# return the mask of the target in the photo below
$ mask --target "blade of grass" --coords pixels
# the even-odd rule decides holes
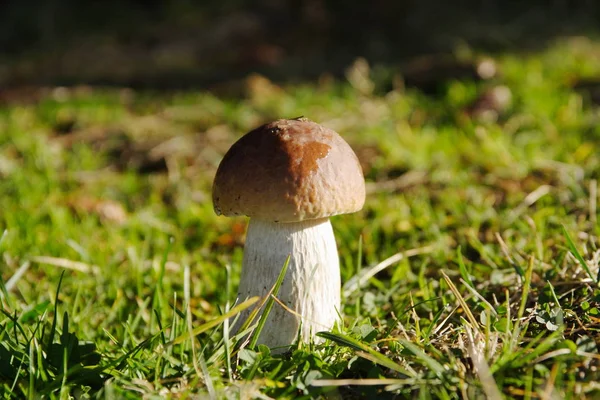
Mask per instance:
[[[174,242],[174,237],[169,237],[167,241],[167,245],[163,253],[159,268],[156,285],[154,293],[152,307],[156,311],[157,323],[160,325],[158,318],[160,316],[159,312],[161,312],[163,307],[163,282],[169,253]]]
[[[487,300],[472,286],[463,279],[461,277],[461,281],[469,292],[481,302],[481,304],[495,316],[497,316],[497,312],[493,305]]]
[[[415,374],[408,371],[392,360],[386,357],[382,354],[376,351],[367,345],[351,337],[338,333],[324,331],[317,333],[317,336],[327,339],[343,346],[357,350],[357,354],[363,358],[407,376],[415,378]]]
[[[577,249],[572,239],[566,229],[564,225],[561,225],[563,234],[567,242],[569,249],[573,255],[579,262],[581,266],[586,272],[589,277],[598,284],[600,281],[600,270],[598,276],[594,279],[593,275],[587,264],[585,260]]]
[[[477,321],[471,311],[466,302],[460,293],[457,288],[444,271],[440,271],[445,281],[460,304],[470,322],[473,326],[473,328],[479,331],[479,326]]]
[[[522,293],[521,300],[517,315],[517,320],[519,320],[523,317],[528,298],[529,293],[530,289],[534,265],[534,258],[532,255],[529,260],[528,267],[525,274],[525,280],[523,285],[523,289]]]
[[[270,296],[271,292],[268,292],[267,295],[261,298],[258,304],[256,304],[252,310],[249,315],[238,330],[239,331],[245,331],[252,326],[252,324],[259,313],[260,311],[263,307]]]
[[[54,316],[52,324],[49,338],[48,343],[50,345],[53,343],[56,330],[58,311],[58,307],[59,299],[58,299],[61,286],[65,273],[64,269],[61,273],[56,291],[55,297],[54,312]]]
[[[546,350],[550,349],[558,341],[560,336],[564,334],[564,330],[559,328],[546,337],[547,332],[542,332],[530,339],[529,343],[525,347],[511,349],[503,353],[490,367],[490,371],[494,374],[502,370],[518,368],[528,364],[528,363],[544,354]]]
[[[487,399],[492,400],[501,400],[502,398],[498,385],[494,378],[486,361],[483,353],[475,344],[475,339],[474,334],[471,328],[468,324],[464,324],[465,332],[468,339],[467,351],[472,362],[475,372],[479,378],[483,389]]]
[[[158,334],[141,342],[128,352],[106,364],[95,368],[94,370],[99,371],[105,371],[110,368],[121,369],[123,366],[126,360],[133,357],[141,350],[145,347],[153,342],[158,336]]]
[[[203,377],[209,396],[210,399],[217,399],[215,388],[207,366],[204,357],[203,353],[199,353],[199,362]]]
[[[265,324],[269,314],[274,304],[274,299],[272,298],[277,296],[287,272],[290,260],[290,256],[288,256],[273,287],[270,292],[272,296],[269,296],[267,301],[263,312],[259,320],[258,324],[251,337],[249,343],[249,348],[253,349],[256,345],[261,332]]]
[[[257,296],[249,299],[240,304],[233,308],[228,312],[216,318],[193,329],[193,331],[182,335],[176,338],[172,341],[165,344],[165,346],[170,346],[181,343],[187,340],[191,337],[196,336],[220,324],[225,320],[234,316],[240,312],[248,308],[261,299]]]
[[[8,290],[3,280],[1,274],[0,276],[0,299],[4,298],[7,302],[7,303],[10,308],[10,304],[8,298],[8,294],[9,288]],[[1,246],[4,240],[7,235],[8,230],[6,229],[5,229],[0,237],[0,246]],[[2,307],[2,303],[0,301],[0,307]]]
[[[540,343],[535,347],[534,346],[536,342],[535,339],[532,344],[525,347],[522,352],[522,356],[515,359],[514,367],[520,367],[528,364],[535,359],[539,357],[554,346],[560,339],[564,333],[563,329],[559,329],[553,332],[547,337],[543,341],[536,340]]]
[[[155,309],[153,311],[154,315],[155,314],[157,325],[158,325],[160,338],[163,345],[166,344],[166,338],[164,332],[164,331],[160,317],[159,311]]]
[[[8,291],[0,274],[0,300],[3,299],[5,299],[7,303],[8,306],[11,307],[9,300],[8,293]],[[0,302],[0,309],[3,309],[3,304],[4,303]]]
[[[70,260],[65,258],[52,257],[48,256],[34,256],[29,259],[34,263],[45,264],[50,265],[80,272],[87,274],[92,274],[96,275],[99,273],[100,269],[97,265],[90,265],[82,262]]]
[[[35,387],[35,376],[36,378],[35,369],[36,371],[35,362],[36,358],[35,357],[36,341],[34,337],[29,347],[29,368],[28,372],[29,378],[28,400],[32,400],[36,398]]]
[[[445,311],[445,307],[440,307],[440,308],[437,312],[432,319],[431,324],[425,329],[424,334],[424,338],[429,338],[434,328],[438,329],[438,322],[442,315]]]
[[[465,265],[464,262],[461,251],[461,247],[459,246],[458,245],[457,252],[457,260],[459,268],[460,273],[462,277],[469,285],[470,286],[474,288],[475,287],[472,281]]]
[[[399,343],[401,344],[414,355],[426,366],[436,374],[440,378],[442,378],[445,371],[444,367],[434,359],[421,350],[418,346],[404,339],[398,339]]]
[[[417,383],[437,384],[442,383],[438,380],[427,380],[405,379],[381,378],[360,378],[356,379],[316,379],[312,381],[310,385],[316,387],[341,386],[348,386],[352,385],[359,386],[388,386],[392,385],[395,387],[400,387],[408,385],[413,385]]]
[[[362,255],[363,239],[362,235],[359,235],[358,243],[358,247],[356,259],[356,266],[355,276],[359,276],[362,266]]]
[[[231,357],[230,340],[230,328],[229,319],[224,321],[223,328],[223,339],[225,355],[225,359],[227,371],[227,375],[229,382],[233,382],[232,373]],[[229,264],[226,264],[226,296],[225,313],[229,312],[231,306],[229,301],[231,288],[231,268]]]

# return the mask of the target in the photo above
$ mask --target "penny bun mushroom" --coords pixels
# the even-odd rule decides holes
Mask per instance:
[[[289,120],[278,120],[264,125],[250,132],[237,141],[225,155],[218,168],[213,186],[213,201],[215,212],[219,215],[231,216],[244,215],[250,217],[244,251],[238,297],[239,301],[254,296],[265,296],[274,284],[286,260],[290,258],[287,272],[277,297],[286,307],[275,304],[257,341],[281,352],[286,350],[300,336],[303,341],[313,340],[315,332],[331,329],[338,318],[340,303],[340,275],[337,248],[329,217],[340,214],[355,212],[361,209],[365,200],[364,177],[357,157],[348,144],[334,131],[304,118]]]

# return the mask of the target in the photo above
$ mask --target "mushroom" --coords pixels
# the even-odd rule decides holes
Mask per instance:
[[[282,119],[264,125],[246,134],[234,144],[225,155],[218,168],[213,185],[213,203],[216,214],[228,216],[246,215],[250,218],[244,250],[238,300],[253,296],[265,296],[274,284],[289,255],[288,269],[278,295],[279,303],[272,308],[258,341],[280,352],[285,351],[300,337],[305,342],[313,340],[316,332],[331,329],[338,319],[340,303],[340,280],[339,261],[335,239],[329,217],[334,215],[355,212],[362,208],[365,198],[364,178],[358,159],[348,144],[334,131],[304,118],[288,120]],[[244,321],[251,311],[246,310],[239,320]]]

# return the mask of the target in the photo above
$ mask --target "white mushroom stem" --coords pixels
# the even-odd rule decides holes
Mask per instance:
[[[289,255],[290,259],[287,272],[277,297],[289,310],[275,303],[257,342],[284,352],[296,340],[299,332],[303,341],[313,339],[316,332],[331,329],[338,319],[340,304],[340,276],[338,255],[334,235],[328,218],[290,223],[278,223],[252,218],[249,223],[244,252],[240,285],[238,295],[240,301],[249,297],[266,295],[275,283]],[[248,317],[248,309],[240,318],[237,327]]]

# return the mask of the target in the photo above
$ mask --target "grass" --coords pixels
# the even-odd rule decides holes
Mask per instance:
[[[598,396],[600,323],[598,191],[600,164],[600,110],[587,89],[578,90],[573,83],[600,77],[600,44],[583,38],[560,41],[537,54],[503,54],[494,56],[502,75],[490,81],[454,80],[441,83],[435,95],[400,86],[390,92],[359,62],[344,81],[323,80],[318,84],[277,85],[260,78],[249,79],[245,98],[230,98],[202,92],[157,93],[80,88],[43,91],[34,102],[14,100],[0,107],[0,396],[5,399],[36,398],[189,398],[194,396],[224,398],[504,398],[582,398]],[[298,344],[290,355],[272,355],[267,347],[241,343],[228,329],[227,318],[250,304],[234,305],[244,239],[245,219],[215,217],[211,202],[210,185],[220,158],[237,137],[266,120],[303,115],[338,130],[356,150],[364,169],[369,192],[365,208],[359,213],[332,218],[341,257],[344,323],[332,331],[318,334],[325,343]],[[513,96],[509,106],[496,110],[481,100],[492,86],[505,85]]]

